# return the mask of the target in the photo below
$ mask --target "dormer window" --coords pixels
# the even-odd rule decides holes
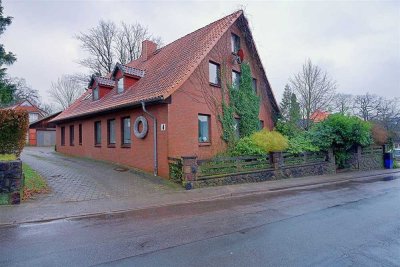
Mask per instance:
[[[237,53],[240,48],[240,37],[233,33],[231,35],[231,43],[232,53],[237,54]]]
[[[99,88],[97,87],[96,86],[93,90],[93,100],[98,100],[99,98]]]
[[[122,77],[118,80],[117,87],[117,91],[118,93],[122,93],[124,90],[124,78]]]

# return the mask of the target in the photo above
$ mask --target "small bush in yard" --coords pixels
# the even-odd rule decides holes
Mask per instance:
[[[261,155],[273,152],[285,151],[288,147],[288,139],[278,132],[274,131],[269,131],[266,129],[254,133],[248,137],[244,137],[239,140],[231,151],[228,153],[233,156],[257,155]]]
[[[256,145],[262,149],[265,153],[276,152],[285,151],[288,147],[288,139],[278,132],[276,131],[269,131],[265,129],[251,135],[251,138],[255,145]]]
[[[26,141],[26,136],[28,129],[29,125],[28,114],[26,111],[20,111],[8,109],[0,110],[0,154],[15,154],[18,158],[21,153]]]
[[[372,126],[371,133],[372,131],[372,136],[373,140],[376,145],[383,145],[387,143],[389,135],[387,130],[378,124],[374,123]]]
[[[265,154],[265,151],[255,144],[253,140],[249,137],[244,137],[240,139],[229,153],[231,156],[235,156],[254,155],[260,155]]]
[[[318,146],[314,145],[310,136],[307,132],[303,132],[289,139],[289,146],[287,151],[293,154],[296,154],[304,152],[316,152],[321,150]]]

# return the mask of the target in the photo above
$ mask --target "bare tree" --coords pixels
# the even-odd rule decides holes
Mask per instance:
[[[14,102],[20,102],[24,100],[28,100],[34,103],[34,104],[38,104],[39,102],[39,95],[38,90],[34,89],[29,85],[27,84],[25,79],[23,78],[22,78],[15,77],[10,79],[10,82],[15,85],[15,89],[13,93],[13,96]]]
[[[52,82],[51,88],[48,92],[51,98],[64,110],[70,106],[84,91],[86,87],[83,87],[81,83],[72,77],[67,75],[60,77],[56,82]]]
[[[86,32],[82,32],[74,37],[80,41],[82,49],[87,52],[88,56],[80,61],[79,62],[82,66],[86,67],[93,73],[104,75],[111,72],[116,62],[119,62],[125,64],[139,57],[141,52],[141,45],[143,40],[148,39],[153,41],[160,45],[162,40],[158,37],[154,37],[148,32],[148,28],[138,23],[132,24],[127,24],[123,22],[118,26],[113,22],[101,20],[97,26],[90,29]]]
[[[377,109],[377,113],[376,120],[378,120],[386,129],[387,130],[391,130],[393,122],[397,121],[400,117],[400,99],[396,98],[392,99],[386,99],[382,98]]]
[[[317,110],[322,109],[326,109],[331,102],[335,94],[336,86],[336,82],[330,79],[326,72],[322,71],[320,67],[313,65],[309,58],[302,67],[302,71],[297,74],[291,79],[290,78],[291,87],[297,94],[299,96],[299,100],[304,116],[306,120],[306,129],[310,128],[310,119],[312,114]]]
[[[336,93],[331,103],[331,107],[332,111],[340,113],[344,115],[348,115],[352,113],[353,107],[354,98],[353,95],[349,94],[338,93],[337,95]]]
[[[363,120],[368,121],[375,119],[377,116],[378,108],[382,102],[382,98],[375,95],[372,95],[368,93],[364,95],[357,95],[354,100],[354,113],[362,118]]]

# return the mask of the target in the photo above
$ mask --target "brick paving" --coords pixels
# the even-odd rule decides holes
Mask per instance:
[[[159,194],[175,192],[179,189],[170,182],[163,179],[145,174],[138,173],[133,170],[127,169],[110,163],[75,157],[66,156],[56,152],[52,148],[26,147],[21,155],[21,159],[42,175],[46,179],[51,190],[50,194],[41,195],[30,201],[45,203],[51,203],[94,200],[110,198],[127,198],[132,197],[136,198],[142,196],[150,195],[155,193]]]

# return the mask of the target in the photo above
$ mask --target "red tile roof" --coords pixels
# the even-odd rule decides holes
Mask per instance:
[[[52,121],[58,121],[78,117],[140,103],[142,101],[149,101],[159,99],[165,99],[169,96],[183,84],[193,72],[217,42],[229,28],[244,12],[240,10],[210,24],[175,41],[159,49],[147,61],[142,61],[140,58],[127,64],[127,66],[133,68],[145,71],[145,75],[134,84],[132,90],[128,89],[124,93],[116,94],[116,87],[99,100],[94,101],[88,96],[92,92],[88,90],[72,105]]]
[[[326,119],[330,114],[329,112],[325,112],[320,110],[316,110],[310,117],[311,120],[315,122],[320,122]]]

